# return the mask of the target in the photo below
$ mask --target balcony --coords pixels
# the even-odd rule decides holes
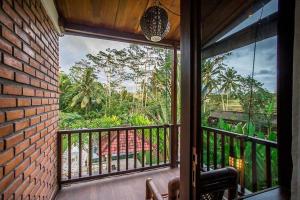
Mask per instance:
[[[170,17],[171,30],[164,40],[156,43],[148,40],[141,31],[139,24],[145,10],[151,6],[153,1],[105,1],[33,0],[2,0],[0,6],[0,23],[1,27],[0,52],[0,183],[0,199],[101,199],[145,199],[146,179],[151,177],[158,190],[154,191],[165,196],[169,180],[180,174],[180,199],[198,199],[203,191],[201,180],[205,173],[229,166],[237,168],[239,184],[238,191],[239,199],[290,199],[283,194],[293,192],[293,197],[298,200],[296,181],[291,177],[298,173],[299,157],[296,153],[299,148],[297,123],[291,123],[299,120],[297,89],[296,65],[299,60],[295,59],[299,53],[295,47],[299,42],[293,40],[295,31],[299,23],[295,23],[295,1],[276,0],[277,11],[272,14],[263,16],[264,4],[271,1],[245,1],[235,0],[229,1],[161,0]],[[173,54],[170,73],[170,120],[161,120],[161,124],[170,121],[171,125],[159,125],[138,127],[102,128],[58,131],[60,97],[61,93],[59,86],[60,63],[59,58],[61,43],[59,37],[68,34],[168,48]],[[204,58],[209,58],[251,45],[258,43],[273,37],[277,37],[274,48],[274,70],[270,71],[276,81],[277,138],[278,143],[250,136],[230,132],[209,127],[201,127],[202,111],[202,77],[201,66]],[[261,20],[232,33],[234,26],[254,16],[261,9]],[[262,74],[266,74],[266,69],[255,69]],[[177,120],[177,108],[180,108],[180,120]],[[255,54],[251,51],[245,54],[252,58]],[[252,67],[252,75],[257,74],[254,70],[255,58]],[[180,59],[176,58],[180,47]],[[179,59],[181,70],[177,72]],[[177,77],[181,84],[177,89]],[[157,74],[166,74],[164,70]],[[177,138],[180,134],[180,146]],[[180,128],[175,124],[181,122]],[[260,55],[266,58],[270,56]],[[181,100],[177,101],[179,95]]]
[[[62,130],[58,132],[58,157],[58,180],[62,189],[58,196],[58,199],[65,199],[74,196],[72,199],[82,199],[86,198],[93,199],[98,199],[103,196],[107,199],[117,199],[123,195],[128,195],[128,199],[140,199],[145,197],[145,182],[147,178],[152,178],[154,182],[158,185],[162,194],[166,194],[168,182],[174,177],[179,176],[179,168],[170,168],[171,149],[170,134],[172,134],[173,125],[155,125],[153,126],[141,126],[71,130]],[[240,197],[246,197],[256,192],[276,187],[277,183],[277,175],[276,162],[272,161],[273,157],[277,155],[277,143],[275,142],[208,127],[203,127],[201,142],[202,147],[201,152],[201,167],[202,171],[210,171],[228,166],[235,167],[239,172],[239,182],[238,193]],[[138,192],[128,192],[128,184]],[[180,124],[175,127],[176,133],[180,135]],[[175,157],[180,157],[179,151]],[[94,180],[91,182],[84,182],[88,180]],[[179,158],[175,163],[180,163]]]

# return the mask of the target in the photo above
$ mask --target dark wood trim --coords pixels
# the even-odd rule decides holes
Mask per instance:
[[[201,98],[200,94],[201,88],[201,23],[201,1],[195,0],[186,0],[181,2],[180,8],[181,10],[181,49],[181,107],[182,105],[181,114],[181,144],[180,183],[180,191],[181,199],[200,199],[199,185],[200,169],[200,134],[196,134],[201,132]]]
[[[293,72],[293,58],[294,36],[294,28],[295,6],[295,0],[285,1],[287,0],[279,0],[278,13],[278,42],[277,49],[278,53],[277,60],[277,75],[278,73],[277,82],[277,124],[278,155],[278,167],[279,185],[286,190],[290,191],[291,187],[292,169],[293,168],[291,152],[292,136],[292,94]]]
[[[179,46],[179,41],[170,40],[164,39],[162,41],[158,42],[152,42],[146,39],[144,35],[140,34],[136,34],[127,32],[121,32],[111,29],[100,27],[95,27],[89,26],[73,23],[67,22],[65,21],[63,25],[65,34],[83,36],[102,39],[106,39],[116,41],[125,42],[136,43],[140,44],[156,46],[168,48],[173,48],[175,44],[175,46]]]
[[[275,13],[271,15],[264,18],[259,22],[257,22],[231,35],[221,40],[210,45],[203,49],[202,59],[203,57],[203,59],[211,57],[225,53],[235,49],[243,47],[251,44],[255,41],[257,41],[258,42],[271,37],[276,36],[277,32],[277,27],[278,13]],[[257,37],[256,39],[255,35],[256,37],[256,27],[258,27],[257,32],[258,30]]]
[[[177,60],[178,62],[177,55],[177,48],[178,47],[174,46],[173,51],[173,64],[172,68],[171,95],[171,121],[172,127],[171,125],[170,140],[170,146],[171,158],[170,156],[171,164],[171,168],[179,167],[178,166],[177,162],[178,158],[178,137],[177,118]]]

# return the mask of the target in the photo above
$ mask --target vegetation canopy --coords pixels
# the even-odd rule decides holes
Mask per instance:
[[[89,54],[71,67],[69,73],[61,72],[60,79],[60,129],[101,128],[106,128],[118,126],[136,126],[170,124],[171,115],[171,74],[173,62],[173,51],[166,49],[136,45],[132,45],[121,50],[109,49],[93,54]],[[237,72],[234,67],[225,65],[225,61],[230,53],[203,60],[201,65],[202,75],[201,101],[203,116],[202,125],[209,126],[237,133],[269,140],[276,141],[276,100],[275,95],[264,88],[264,84],[254,79],[250,76],[246,76]],[[258,144],[257,153],[258,172],[263,173],[265,168],[264,160],[265,152],[264,146]],[[277,151],[272,151],[272,159],[273,183],[277,184]],[[246,161],[245,165],[246,185],[250,188],[251,176],[251,162]],[[153,134],[153,145],[157,146],[160,153],[163,153],[163,133],[159,137],[160,144],[156,144],[157,134]],[[251,152],[251,147],[246,144],[245,153],[245,158],[250,160]],[[178,96],[180,96],[180,66],[178,66],[178,75],[177,80]],[[178,98],[177,106],[178,122],[180,124],[180,98]],[[150,135],[149,130],[145,130],[145,140],[149,140]],[[235,144],[235,154],[239,155],[239,146]],[[206,155],[207,140],[204,138],[204,151]],[[88,144],[88,137],[83,136],[83,143]],[[149,161],[149,152],[145,152],[147,164]],[[261,188],[265,187],[262,178],[259,182]],[[63,149],[67,149],[67,141],[63,141]],[[78,142],[76,138],[71,140],[73,144]],[[212,138],[209,141],[211,147],[214,142]],[[167,159],[169,159],[169,148],[167,148]],[[221,151],[218,148],[218,159]],[[139,153],[137,159],[142,159]],[[169,141],[169,132],[166,138]],[[228,145],[224,147],[228,150]],[[220,158],[217,163],[220,164]]]

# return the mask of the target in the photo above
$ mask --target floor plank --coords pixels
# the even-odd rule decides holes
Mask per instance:
[[[107,178],[99,180],[92,181],[74,184],[63,187],[61,191],[58,194],[56,200],[68,200],[70,199],[75,200],[119,200],[140,200],[145,198],[145,182],[148,177],[152,178],[154,182],[157,186],[161,193],[167,193],[167,187],[169,180],[176,176],[179,176],[179,168],[174,169],[167,168],[163,169],[159,169],[146,172],[140,172],[132,174],[115,177]]]

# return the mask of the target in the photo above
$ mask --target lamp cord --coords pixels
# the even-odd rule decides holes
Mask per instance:
[[[250,90],[250,97],[249,104],[248,121],[248,127],[247,136],[249,136],[250,132],[250,126],[251,114],[251,110],[253,102],[253,92],[254,76],[255,64],[256,58],[257,40],[258,34],[258,30],[262,17],[265,5],[262,2],[262,7],[259,20],[258,21],[255,27],[255,31],[254,48],[253,54],[252,69],[251,79]]]

